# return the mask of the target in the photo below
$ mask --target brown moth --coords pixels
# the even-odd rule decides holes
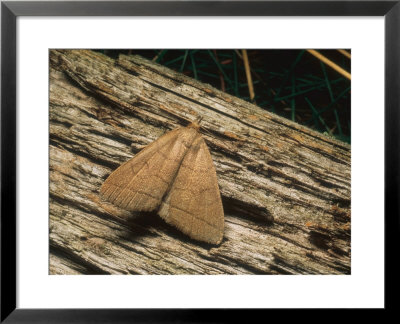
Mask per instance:
[[[201,241],[214,244],[218,244],[222,241],[224,229],[224,214],[215,170],[211,156],[204,140],[199,132],[200,125],[194,122],[185,127],[178,128],[165,134],[155,141],[147,146],[131,159],[112,172],[100,188],[100,193],[103,198],[117,206],[129,211],[158,211],[159,216],[192,238]]]

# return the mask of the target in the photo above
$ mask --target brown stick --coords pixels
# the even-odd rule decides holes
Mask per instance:
[[[245,68],[246,76],[248,84],[249,92],[250,96],[250,100],[253,101],[255,96],[253,84],[251,74],[250,66],[247,53],[247,50],[242,50],[243,59]]]
[[[316,57],[327,65],[334,69],[336,71],[341,74],[348,79],[351,80],[351,74],[339,66],[335,63],[330,60],[315,50],[310,49],[306,51],[310,52],[309,53]]]
[[[351,54],[345,50],[343,49],[338,49],[339,52],[348,58],[351,59]]]

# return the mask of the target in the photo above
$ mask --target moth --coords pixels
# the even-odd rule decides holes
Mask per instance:
[[[215,168],[208,147],[199,131],[200,127],[197,122],[193,122],[186,127],[180,127],[165,134],[147,146],[132,158],[123,164],[110,174],[101,187],[100,194],[104,199],[119,207],[129,211],[156,211],[160,217],[193,239],[213,244],[218,244],[222,241],[224,230],[224,213]]]

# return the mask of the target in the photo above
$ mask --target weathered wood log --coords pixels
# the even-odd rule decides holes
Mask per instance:
[[[73,50],[51,50],[50,55],[50,274],[336,274],[350,274],[350,146],[263,110],[258,107],[140,57],[121,55],[116,61],[93,51]],[[114,169],[167,131],[186,124],[202,116],[201,131],[210,149],[216,169],[225,212],[225,230],[223,242],[219,246],[209,245],[192,240],[160,219],[156,213],[128,213],[100,199],[98,194],[101,184]]]

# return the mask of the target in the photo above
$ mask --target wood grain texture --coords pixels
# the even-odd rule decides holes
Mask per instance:
[[[275,115],[204,84],[137,56],[121,56],[116,60],[91,51],[67,51],[50,51],[50,273],[155,274],[349,274],[351,255],[350,146]],[[187,124],[202,115],[202,135],[210,150],[217,174],[225,215],[224,239],[218,247],[202,244],[190,239],[152,213],[133,213],[103,202],[99,197],[99,188],[110,173],[166,132]]]

